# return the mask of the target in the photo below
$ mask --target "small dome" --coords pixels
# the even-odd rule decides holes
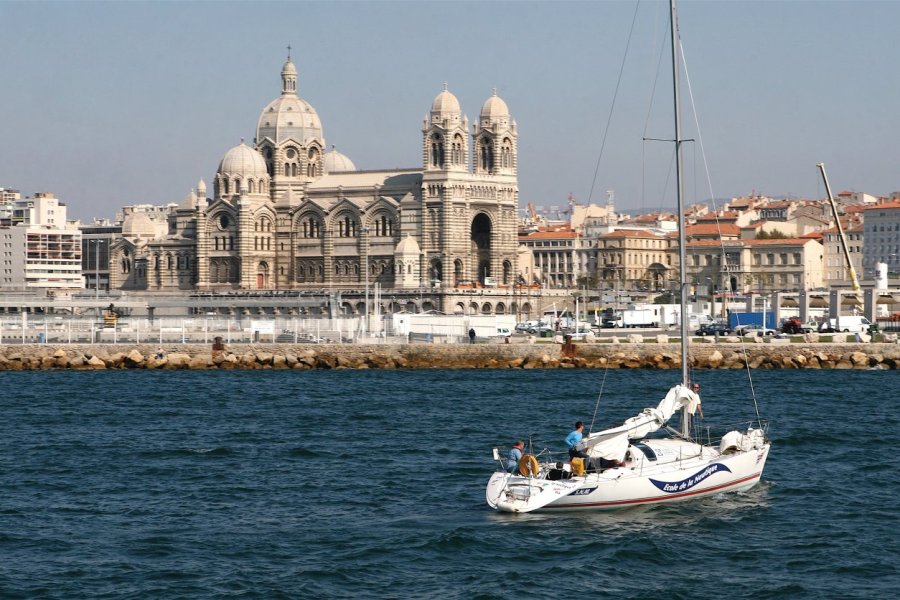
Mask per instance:
[[[356,167],[349,157],[339,152],[332,146],[332,150],[324,154],[323,163],[325,173],[353,171],[357,171]]]
[[[459,114],[461,110],[459,102],[455,95],[449,92],[445,84],[443,91],[439,93],[433,102],[431,111],[433,115],[442,114],[440,115]]]
[[[297,71],[296,67],[289,57],[282,69],[282,75],[297,75]]]
[[[400,241],[395,248],[395,254],[408,256],[413,255],[419,256],[420,252],[420,248],[418,244],[411,234],[407,234],[407,237]]]
[[[122,225],[122,235],[126,238],[146,238],[151,239],[157,237],[159,227],[148,215],[142,212],[133,212],[126,217]]]
[[[431,124],[444,126],[448,125],[453,126],[460,124],[462,117],[459,101],[447,88],[447,84],[445,82],[443,91],[436,97],[432,105],[431,114]]]
[[[481,119],[487,119],[493,121],[504,120],[508,120],[509,116],[509,110],[507,105],[503,99],[496,95],[496,91],[494,91],[493,95],[486,100],[481,111]]]
[[[229,150],[224,156],[218,168],[218,173],[245,178],[268,179],[268,173],[265,161],[261,154],[248,146],[242,141],[239,145]]]

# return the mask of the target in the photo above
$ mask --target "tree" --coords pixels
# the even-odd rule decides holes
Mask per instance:
[[[770,233],[762,230],[757,234],[756,239],[764,240],[767,239],[787,239],[788,236],[776,229],[773,229]]]

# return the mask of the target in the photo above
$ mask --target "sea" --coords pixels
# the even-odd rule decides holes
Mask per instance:
[[[584,513],[511,515],[495,513],[485,503],[485,485],[495,466],[491,451],[520,439],[563,456],[563,440],[579,419],[598,429],[619,422],[662,398],[680,374],[656,370],[434,370],[3,372],[0,468],[0,598],[436,598],[483,599],[560,598],[897,598],[900,587],[900,470],[897,459],[899,378],[895,371],[752,371],[696,371],[709,428],[757,418],[768,419],[772,447],[762,482],[751,491],[662,506]]]

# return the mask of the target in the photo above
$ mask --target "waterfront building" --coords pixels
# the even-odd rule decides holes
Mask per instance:
[[[823,285],[828,288],[835,287],[851,287],[851,282],[847,262],[841,244],[837,226],[823,232],[824,268],[824,276]],[[861,282],[865,276],[863,263],[864,229],[862,222],[858,219],[842,218],[842,224],[851,260],[858,279]]]
[[[567,226],[541,228],[537,231],[524,233],[519,235],[519,243],[532,254],[534,267],[535,282],[540,283],[549,288],[566,288],[575,287],[579,276],[585,274],[579,272],[576,258],[581,242],[580,236]]]
[[[707,286],[717,290],[740,293],[768,293],[776,291],[796,291],[823,286],[823,246],[819,241],[809,238],[780,238],[782,239],[726,240],[699,240],[688,243],[686,250],[688,280],[696,286]],[[673,240],[671,255],[673,263],[677,265],[678,259],[677,240]]]
[[[22,199],[17,192],[4,196],[2,213],[4,217],[0,226],[0,289],[6,292],[17,291],[71,290],[83,287],[81,264],[81,233],[74,225],[67,222],[66,206],[48,192],[36,193],[34,197]]]
[[[433,296],[435,307],[448,311],[462,305],[444,297],[447,289],[513,285],[517,258],[516,213],[518,198],[517,171],[517,126],[505,102],[495,93],[486,100],[472,129],[456,98],[445,86],[435,99],[420,129],[422,165],[411,169],[359,171],[352,160],[326,144],[321,121],[311,104],[298,95],[298,71],[289,56],[281,71],[281,94],[261,110],[253,144],[241,143],[226,152],[217,168],[209,198],[204,180],[182,202],[168,210],[165,231],[159,231],[153,216],[136,211],[122,220],[122,236],[110,250],[111,286],[118,289],[155,291],[302,290],[355,291],[376,283],[382,290],[420,290]]]
[[[864,216],[863,249],[863,266],[867,274],[873,273],[878,263],[887,263],[889,273],[896,275],[900,270],[900,200],[893,200],[888,202],[866,207],[863,211]]]
[[[600,236],[597,241],[597,269],[598,277],[604,289],[640,289],[656,291],[666,289],[672,276],[671,263],[669,254],[670,238],[646,229],[620,229]]]

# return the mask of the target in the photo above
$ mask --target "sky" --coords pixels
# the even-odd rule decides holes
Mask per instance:
[[[606,203],[607,190],[613,190],[618,210],[636,212],[675,207],[671,143],[643,140],[673,138],[667,3],[664,2],[0,2],[0,187],[19,189],[24,196],[49,190],[68,205],[70,219],[112,218],[124,204],[179,202],[202,178],[210,185],[222,156],[243,139],[251,143],[261,109],[281,93],[280,71],[289,45],[298,71],[298,93],[319,112],[326,142],[350,157],[359,169],[419,168],[422,160],[422,122],[445,81],[472,124],[495,87],[518,124],[520,207],[565,208],[570,193],[578,203]],[[900,132],[900,56],[895,49],[900,2],[739,2],[684,0],[679,4],[679,24],[691,88],[683,81],[684,138],[687,202],[757,193],[779,197],[822,198],[825,192],[815,164],[825,162],[833,192],[848,190],[884,195],[900,189],[897,137]]]

